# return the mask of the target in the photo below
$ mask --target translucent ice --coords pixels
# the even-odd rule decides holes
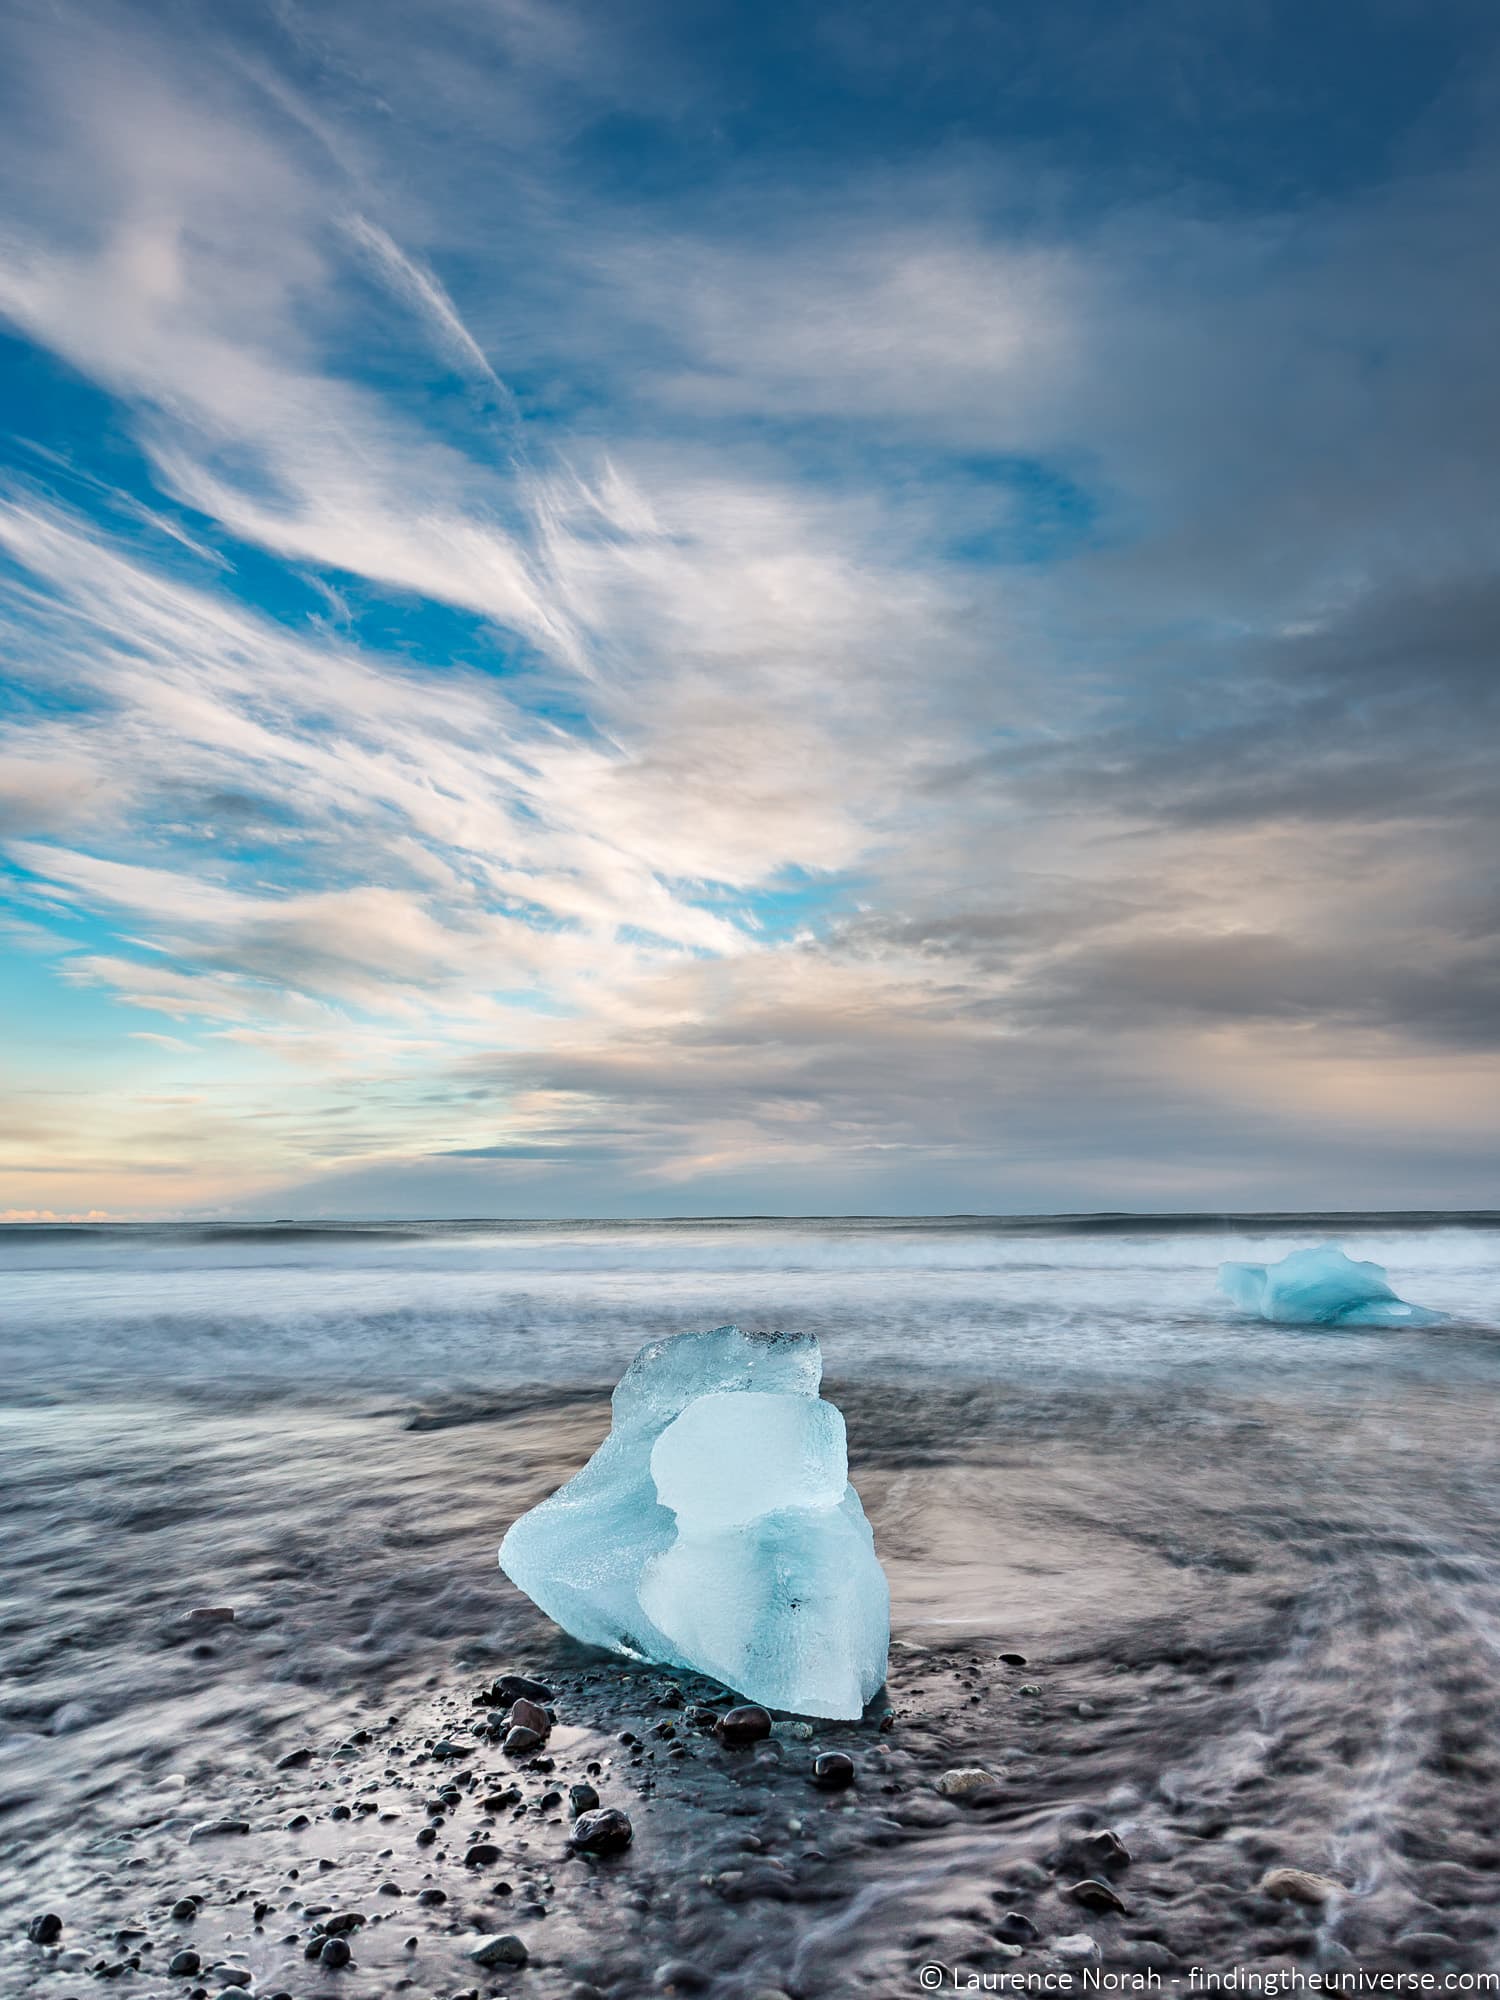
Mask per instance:
[[[642,1348],[614,1391],[612,1432],[576,1478],[513,1524],[500,1549],[501,1568],[549,1615],[580,1639],[629,1655],[694,1668],[769,1706],[829,1717],[856,1717],[884,1680],[888,1639],[888,1591],[858,1498],[848,1481],[843,1416],[817,1396],[822,1361],[815,1339],[800,1335],[746,1333],[726,1326]]]
[[[680,1658],[767,1706],[827,1717],[856,1717],[885,1680],[890,1600],[868,1522],[848,1478],[844,1418],[834,1406],[818,1399],[755,1395],[712,1394],[692,1403],[661,1436],[651,1455],[658,1496],[677,1516],[677,1539],[644,1566],[640,1600],[657,1627],[669,1633]]]
[[[1363,1326],[1425,1325],[1441,1321],[1445,1315],[1403,1302],[1388,1285],[1384,1268],[1372,1262],[1351,1260],[1337,1244],[1329,1244],[1292,1252],[1275,1264],[1224,1263],[1219,1269],[1219,1289],[1244,1310],[1274,1322]]]

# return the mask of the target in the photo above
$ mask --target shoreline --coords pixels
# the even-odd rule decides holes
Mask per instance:
[[[481,1696],[496,1674],[453,1676],[445,1691],[366,1718],[338,1742],[275,1737],[254,1766],[201,1785],[171,1775],[55,1878],[63,1895],[28,1882],[24,1911],[8,1898],[2,1991],[67,2000],[99,1991],[200,1999],[414,1994],[423,2000],[486,2000],[498,1994],[617,2000],[640,1992],[753,1996],[915,1992],[924,1965],[957,1972],[949,1986],[1048,1972],[1118,1971],[1208,1990],[1234,1970],[1422,1973],[1479,1969],[1496,1930],[1492,1874],[1487,1918],[1447,1856],[1432,1857],[1424,1896],[1329,1872],[1327,1843],[1277,1830],[1266,1784],[1243,1785],[1235,1804],[1163,1786],[1165,1739],[1220,1733],[1235,1699],[1233,1662],[1178,1635],[1126,1658],[1021,1659],[969,1641],[925,1648],[897,1642],[886,1692],[858,1724],[780,1718],[765,1741],[727,1748],[694,1710],[731,1706],[730,1693],[677,1670],[629,1666],[558,1640],[514,1669],[544,1683],[556,1724],[535,1754],[506,1757]],[[628,1815],[635,1835],[624,1851],[583,1858],[569,1851],[570,1788],[583,1785]],[[832,1791],[813,1782],[814,1759],[829,1751],[852,1759],[853,1783]],[[51,1913],[62,1920],[55,1944],[28,1943],[24,1926]],[[304,1955],[315,1935],[344,1942],[330,1963]],[[473,1958],[485,1938],[520,1939],[502,1947],[491,1966]],[[179,1952],[198,1954],[199,1973],[167,1971]],[[1500,1854],[1471,1854],[1481,1880]],[[1276,1871],[1305,1871],[1305,1880],[1276,1886]]]

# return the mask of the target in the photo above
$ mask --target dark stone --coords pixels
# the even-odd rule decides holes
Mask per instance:
[[[430,1846],[434,1844],[437,1838],[437,1829],[430,1825],[420,1829],[416,1836],[416,1843],[420,1846]]]
[[[994,1934],[1000,1941],[1021,1945],[1026,1945],[1035,1942],[1039,1935],[1038,1927],[1024,1913],[1012,1910],[1003,1914],[994,1927]]]
[[[31,1943],[44,1946],[54,1944],[62,1933],[63,1923],[60,1917],[51,1912],[37,1917],[30,1923],[27,1933],[28,1939]]]
[[[1100,1880],[1089,1878],[1072,1885],[1066,1892],[1069,1897],[1083,1908],[1099,1912],[1125,1913],[1125,1906],[1112,1887]]]
[[[192,1949],[184,1949],[177,1952],[170,1961],[167,1969],[169,1974],[175,1976],[186,1976],[198,1973],[201,1969],[202,1963],[200,1955]]]
[[[653,1978],[657,1988],[666,1993],[694,1993],[703,1991],[710,1983],[709,1976],[698,1966],[690,1961],[670,1960],[657,1968]]]
[[[349,1944],[342,1936],[329,1936],[324,1946],[318,1962],[326,1969],[336,1969],[347,1965],[351,1962],[352,1954]]]
[[[816,1757],[813,1768],[813,1782],[822,1789],[841,1790],[853,1784],[855,1777],[855,1767],[851,1758],[842,1752],[828,1752]]]
[[[629,1817],[619,1808],[607,1807],[583,1812],[575,1822],[569,1837],[569,1846],[578,1853],[605,1854],[619,1851],[629,1845],[634,1835]]]
[[[1016,1667],[1023,1667],[1028,1664],[1026,1655],[1012,1650],[998,1654],[999,1661],[1004,1665]]]
[[[184,1897],[173,1903],[169,1914],[175,1921],[190,1921],[198,1916],[198,1904],[192,1897]]]
[[[487,1794],[482,1797],[480,1803],[483,1810],[492,1812],[501,1810],[521,1803],[523,1795],[519,1787],[512,1785],[501,1791]]]
[[[771,1716],[762,1706],[748,1704],[729,1709],[718,1719],[716,1732],[721,1742],[730,1747],[742,1747],[769,1737],[772,1729]]]
[[[526,1965],[529,1958],[528,1948],[520,1938],[512,1934],[486,1937],[468,1953],[471,1961],[486,1968]]]
[[[1129,1852],[1113,1831],[1105,1829],[1085,1836],[1079,1844],[1081,1850],[1088,1858],[1090,1865],[1102,1871],[1114,1872],[1129,1867],[1131,1859]]]
[[[714,1730],[719,1722],[719,1713],[712,1708],[699,1704],[689,1706],[684,1712],[684,1719],[691,1727],[706,1732]]]
[[[513,1756],[528,1755],[540,1748],[544,1739],[537,1731],[524,1725],[516,1724],[507,1731],[503,1745],[506,1754]]]
[[[585,1813],[595,1810],[600,1804],[598,1792],[593,1785],[582,1782],[569,1787],[569,1801],[571,1814],[575,1819]]]
[[[544,1740],[550,1731],[551,1723],[545,1709],[529,1699],[521,1698],[513,1704],[509,1713],[509,1721],[512,1727],[521,1727],[535,1732],[539,1740]]]
[[[301,1747],[289,1751],[277,1760],[275,1768],[279,1770],[286,1770],[300,1768],[308,1764],[315,1753],[309,1747]]]
[[[1401,1935],[1396,1939],[1397,1948],[1416,1962],[1426,1964],[1454,1954],[1459,1948],[1457,1941],[1448,1934],[1438,1931],[1411,1931]]]
[[[321,1928],[327,1935],[341,1935],[349,1933],[363,1925],[367,1921],[362,1913],[354,1911],[328,1915]]]
[[[445,1904],[447,1900],[446,1892],[437,1888],[427,1888],[419,1892],[416,1900],[421,1907],[439,1907]]]
[[[523,1675],[507,1674],[499,1677],[477,1698],[481,1705],[505,1709],[518,1699],[525,1699],[544,1704],[550,1704],[554,1698],[554,1690],[547,1684]]]
[[[478,1842],[471,1846],[465,1854],[465,1865],[471,1867],[479,1867],[492,1865],[500,1859],[501,1851],[495,1844],[487,1842]]]

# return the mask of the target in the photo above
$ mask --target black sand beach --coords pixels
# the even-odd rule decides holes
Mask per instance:
[[[0,1774],[0,1993],[18,1996],[283,1994],[545,1995],[906,1993],[936,1964],[950,1987],[1028,1972],[1220,1980],[1237,1974],[1391,1972],[1459,1981],[1493,1970],[1499,1924],[1500,1525],[1494,1332],[1473,1313],[1425,1336],[1289,1336],[1176,1305],[1202,1275],[1139,1243],[1112,1252],[1106,1287],[1049,1251],[1057,1323],[1140,1328],[1112,1371],[1059,1340],[1044,1365],[998,1322],[972,1335],[968,1370],[921,1356],[899,1381],[856,1333],[874,1288],[849,1273],[809,1284],[859,1487],[892,1583],[894,1644],[887,1693],[858,1725],[776,1720],[768,1738],[729,1746],[712,1727],[733,1692],[586,1652],[554,1629],[494,1568],[506,1523],[579,1465],[607,1426],[606,1383],[570,1361],[566,1340],[517,1339],[523,1309],[489,1273],[496,1368],[483,1386],[427,1344],[416,1383],[373,1341],[374,1383],[334,1383],[310,1361],[294,1385],[199,1379],[188,1340],[177,1379],[56,1344],[28,1346],[3,1413],[10,1527]],[[878,1277],[887,1307],[977,1324],[981,1296],[1046,1286],[992,1270]],[[540,1754],[508,1759],[493,1732],[509,1673],[540,1682],[555,1721]],[[576,1785],[630,1817],[628,1847],[581,1858],[569,1846]],[[1417,1294],[1441,1306],[1484,1286],[1488,1240],[1467,1235],[1445,1299],[1438,1262]],[[605,1280],[573,1274],[549,1308],[597,1331]],[[694,1287],[767,1297],[774,1283],[739,1270],[695,1275]],[[825,1752],[849,1756],[853,1782],[825,1789],[813,1769]],[[637,1332],[633,1292],[611,1279],[621,1346]]]

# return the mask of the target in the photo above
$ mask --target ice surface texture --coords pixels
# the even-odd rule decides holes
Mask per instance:
[[[1224,1263],[1219,1269],[1219,1289],[1243,1309],[1273,1322],[1357,1326],[1411,1326],[1440,1323],[1446,1315],[1403,1302],[1388,1285],[1384,1268],[1372,1262],[1351,1260],[1338,1245],[1331,1243],[1292,1252],[1275,1264]]]
[[[889,1592],[858,1497],[848,1480],[845,1429],[840,1411],[818,1397],[822,1360],[816,1340],[806,1335],[746,1333],[731,1326],[654,1343],[638,1352],[613,1394],[611,1433],[576,1477],[513,1524],[500,1547],[500,1567],[551,1617],[578,1638],[623,1654],[695,1669],[770,1707],[830,1718],[854,1718],[884,1682],[888,1644]]]

